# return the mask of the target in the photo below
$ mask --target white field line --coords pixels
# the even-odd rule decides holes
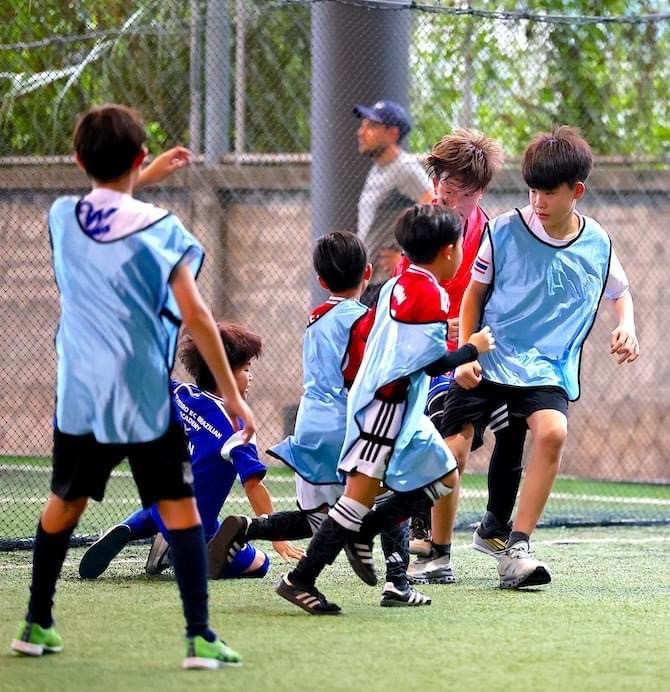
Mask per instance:
[[[645,504],[663,506],[670,506],[670,498],[626,497],[595,495],[586,495],[560,492],[551,494],[551,500],[576,500],[598,503]],[[22,465],[0,464],[0,471],[7,470],[19,470],[43,473],[51,473],[51,468],[45,467],[35,467],[28,465]],[[487,498],[488,490],[461,489],[461,496],[468,498]],[[0,496],[0,502],[12,503],[17,502],[26,502],[43,501],[47,498],[10,498]],[[269,479],[270,484],[288,483],[293,484],[295,479],[291,476],[282,476]],[[124,478],[132,478],[132,473],[124,471],[114,471],[111,477]],[[122,504],[134,504],[136,500],[111,499],[104,502]],[[272,498],[278,501],[295,501],[295,496]]]

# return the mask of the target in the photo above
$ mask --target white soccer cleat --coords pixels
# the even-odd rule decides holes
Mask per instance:
[[[407,573],[408,580],[414,584],[451,584],[457,581],[450,558],[451,557],[446,555],[438,557],[433,556],[425,558],[417,558],[414,563],[409,565]]]
[[[498,555],[498,570],[500,577],[500,588],[516,589],[550,583],[551,579],[547,566],[530,555],[529,542],[522,540],[517,542]]]

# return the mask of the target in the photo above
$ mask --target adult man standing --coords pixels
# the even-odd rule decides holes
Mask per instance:
[[[415,203],[429,203],[433,197],[431,181],[416,157],[401,148],[400,143],[411,129],[411,121],[405,109],[397,103],[389,100],[381,100],[370,106],[356,105],[352,111],[361,121],[357,134],[359,153],[370,157],[373,162],[361,192],[358,204],[358,235],[366,245],[374,267],[373,278],[361,300],[369,305],[375,303],[382,284],[391,276],[400,256],[400,251],[394,237],[393,228],[400,210]]]

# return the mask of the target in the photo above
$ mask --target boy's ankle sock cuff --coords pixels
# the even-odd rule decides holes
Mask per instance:
[[[520,541],[525,541],[530,544],[530,535],[523,532],[517,531],[512,531],[509,536],[507,543],[507,547],[510,547],[516,543]]]

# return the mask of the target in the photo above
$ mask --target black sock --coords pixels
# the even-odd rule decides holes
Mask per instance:
[[[305,587],[312,587],[325,566],[333,563],[335,559],[344,546],[348,538],[356,534],[341,526],[332,517],[327,516],[310,542],[305,555],[301,559],[295,569],[289,573],[288,578],[293,583]]]
[[[528,534],[518,531],[512,531],[507,542],[506,547],[511,547],[515,543],[521,541],[525,541],[530,545],[530,537]]]
[[[388,498],[376,505],[374,510],[366,515],[362,523],[361,534],[368,540],[387,528],[393,528],[408,519],[416,512],[424,511],[426,507],[430,507],[431,503],[424,490],[418,490],[405,493],[395,493]]]
[[[300,511],[283,511],[264,516],[253,518],[245,536],[248,541],[259,539],[272,541],[279,540],[294,540],[312,537],[312,532],[308,517],[308,513]]]
[[[39,625],[44,628],[50,628],[53,623],[52,615],[53,599],[55,594],[56,586],[75,526],[57,533],[46,533],[39,520],[34,543],[32,581],[30,588],[30,596],[26,620]]]
[[[527,432],[526,420],[510,416],[508,427],[501,429],[495,433],[495,444],[490,461],[488,473],[488,491],[489,495],[487,510],[494,514],[503,527],[510,521],[515,503],[522,475],[522,461],[525,437]]]
[[[186,637],[202,636],[209,641],[214,641],[215,635],[208,627],[208,605],[207,560],[204,532],[201,524],[187,529],[177,529],[169,531],[169,539],[171,556],[183,606],[183,610],[186,621]]]
[[[394,583],[397,586],[404,586],[407,582],[407,570],[409,563],[409,519],[399,525],[382,531],[380,535],[382,548],[385,557],[386,573],[386,581]]]
[[[451,544],[438,544],[433,541],[432,546],[433,557],[437,557],[437,558],[446,556],[450,558],[451,548]]]

